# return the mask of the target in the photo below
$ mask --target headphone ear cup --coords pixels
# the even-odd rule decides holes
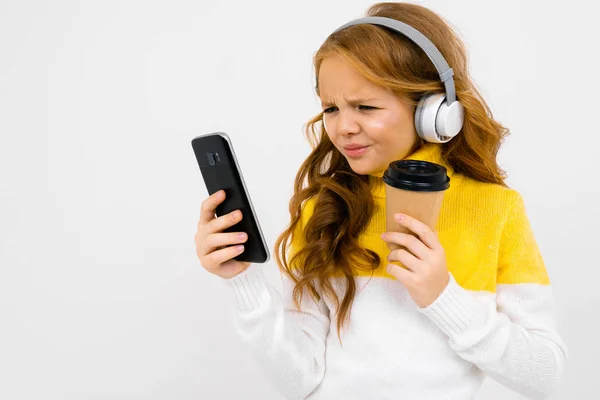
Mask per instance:
[[[418,135],[423,139],[429,142],[436,143],[443,143],[447,142],[457,135],[462,128],[464,120],[464,107],[459,101],[455,101],[448,107],[445,100],[445,93],[433,93],[424,95],[420,100],[415,111],[415,128]]]
[[[416,110],[415,111],[415,126],[417,133],[420,137],[428,142],[437,143],[444,143],[450,140],[452,137],[443,136],[439,134],[436,128],[436,124],[440,108],[445,101],[445,93],[431,93],[423,96],[420,100]]]

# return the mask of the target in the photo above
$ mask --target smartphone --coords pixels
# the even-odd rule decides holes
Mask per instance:
[[[245,184],[239,163],[235,154],[232,142],[228,135],[222,132],[214,132],[193,138],[191,144],[207,190],[210,195],[220,190],[224,190],[226,194],[225,200],[217,206],[216,211],[217,218],[236,210],[241,210],[243,216],[241,221],[222,232],[246,232],[248,236],[243,253],[234,258],[235,260],[256,263],[264,263],[270,260],[270,253],[251,200],[249,192]]]

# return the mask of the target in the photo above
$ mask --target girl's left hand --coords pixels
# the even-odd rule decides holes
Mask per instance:
[[[388,256],[388,262],[399,261],[406,269],[394,264],[387,264],[387,272],[406,286],[412,298],[419,307],[424,308],[428,306],[436,300],[446,287],[449,281],[449,273],[446,263],[445,252],[438,239],[437,234],[424,223],[404,214],[396,214],[395,219],[402,225],[415,233],[418,237],[409,234],[397,232],[386,232],[381,236],[384,241],[404,246],[408,251],[404,249],[392,250]]]

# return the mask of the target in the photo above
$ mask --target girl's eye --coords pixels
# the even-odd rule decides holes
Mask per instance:
[[[322,111],[325,114],[331,113],[337,111],[337,107],[333,106],[334,107],[330,107]],[[361,105],[360,104],[359,109],[364,110],[374,110],[377,108],[375,107],[365,105]]]

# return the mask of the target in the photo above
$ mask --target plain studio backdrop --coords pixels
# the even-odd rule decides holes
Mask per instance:
[[[276,239],[288,222],[288,204],[296,171],[311,149],[303,134],[304,123],[321,109],[314,91],[313,54],[332,31],[345,22],[363,15],[371,1],[13,1],[1,0],[0,11],[0,398],[8,400],[153,399],[280,399],[234,331],[231,315],[232,299],[224,281],[201,268],[193,244],[201,203],[208,196],[189,141],[197,135],[223,130],[231,137],[271,252]],[[501,1],[420,1],[452,22],[467,46],[471,73],[497,119],[512,131],[499,153],[499,164],[509,173],[508,184],[521,193],[553,284],[559,329],[571,351],[556,399],[587,399],[596,396],[600,312],[598,238],[600,195],[597,56],[592,45],[600,33],[591,2]],[[488,379],[477,399],[522,399],[519,395]],[[274,260],[263,265],[269,283],[280,289],[279,273]]]

